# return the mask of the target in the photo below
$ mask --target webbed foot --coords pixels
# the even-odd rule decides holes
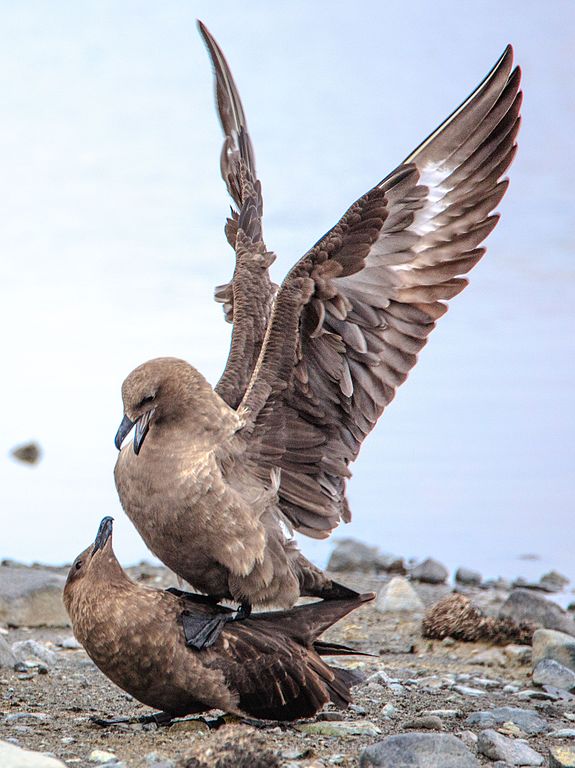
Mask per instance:
[[[251,605],[247,603],[242,603],[237,611],[224,613],[219,615],[210,617],[196,614],[186,611],[182,612],[182,622],[186,645],[196,650],[202,650],[211,646],[217,641],[227,623],[238,621],[248,618],[251,614]]]

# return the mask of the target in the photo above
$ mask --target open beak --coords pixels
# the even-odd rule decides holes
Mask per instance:
[[[92,553],[93,556],[98,550],[102,550],[112,534],[113,524],[113,517],[107,516],[102,519],[100,524],[96,538],[94,542],[94,547]]]
[[[151,420],[155,413],[155,407],[144,413],[134,422],[125,414],[117,432],[114,441],[117,449],[120,450],[123,442],[126,437],[135,425],[136,428],[133,443],[134,454],[138,455],[145,438],[149,430]]]

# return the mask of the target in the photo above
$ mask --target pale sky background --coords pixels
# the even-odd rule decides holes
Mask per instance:
[[[131,368],[151,357],[170,354],[188,359],[215,384],[225,363],[230,329],[212,298],[213,286],[228,279],[234,263],[222,231],[229,200],[219,176],[220,131],[215,111],[210,63],[194,24],[202,17],[225,51],[243,99],[264,191],[266,241],[279,255],[272,271],[276,282],[355,199],[388,173],[471,92],[511,41],[523,70],[525,98],[519,154],[511,170],[511,187],[500,207],[503,219],[488,240],[488,252],[422,352],[420,362],[363,448],[349,490],[355,519],[335,535],[353,536],[406,556],[436,556],[453,568],[462,563],[480,568],[486,576],[559,568],[575,579],[573,485],[575,170],[575,5],[571,2],[336,2],[166,2],[136,1],[0,2],[0,312],[2,344],[0,459],[0,557],[56,563],[70,561],[93,537],[102,515],[116,517],[116,551],[125,564],[149,555],[120,508],[113,483],[114,435],[122,415],[120,384]],[[31,438],[42,444],[44,461],[32,468],[9,459],[10,448]],[[304,552],[323,565],[333,544],[302,541]],[[530,565],[516,559],[523,552],[538,552],[543,560]]]

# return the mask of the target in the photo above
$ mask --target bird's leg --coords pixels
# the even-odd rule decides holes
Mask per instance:
[[[251,604],[245,602],[240,604],[240,606],[237,611],[224,613],[211,617],[195,614],[189,611],[182,612],[182,622],[186,644],[196,650],[202,650],[211,646],[217,641],[227,623],[233,622],[249,618],[252,609]]]
[[[173,716],[166,712],[157,712],[152,714],[132,717],[122,717],[106,719],[94,717],[89,718],[92,722],[100,726],[104,727],[123,724],[149,724],[153,723],[159,726],[169,725],[173,719]]]

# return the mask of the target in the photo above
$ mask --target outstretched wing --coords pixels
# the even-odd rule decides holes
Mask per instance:
[[[262,232],[262,216],[263,206],[260,183],[257,179],[253,150],[242,105],[229,68],[221,50],[205,26],[198,22],[200,32],[207,46],[215,72],[216,99],[220,120],[225,137],[221,155],[221,174],[237,209],[232,208],[225,229],[228,241],[236,253],[236,263],[232,281],[215,289],[215,298],[224,305],[225,318],[233,324],[231,348],[225,370],[215,390],[233,408],[237,407],[245,392],[259,354],[271,313],[273,298],[277,287],[269,280],[268,268],[276,257],[265,249]]]
[[[345,482],[362,442],[409,373],[436,322],[447,309],[445,303],[467,286],[463,277],[485,253],[479,245],[495,226],[499,216],[489,214],[501,200],[509,182],[500,179],[514,158],[521,100],[519,68],[512,71],[512,50],[510,46],[475,92],[389,176],[354,204],[343,217],[291,270],[277,295],[273,315],[256,369],[240,409],[247,423],[241,434],[256,472],[268,480],[270,467],[281,467],[280,507],[296,529],[315,538],[325,538],[341,519],[350,520],[345,494]]]

